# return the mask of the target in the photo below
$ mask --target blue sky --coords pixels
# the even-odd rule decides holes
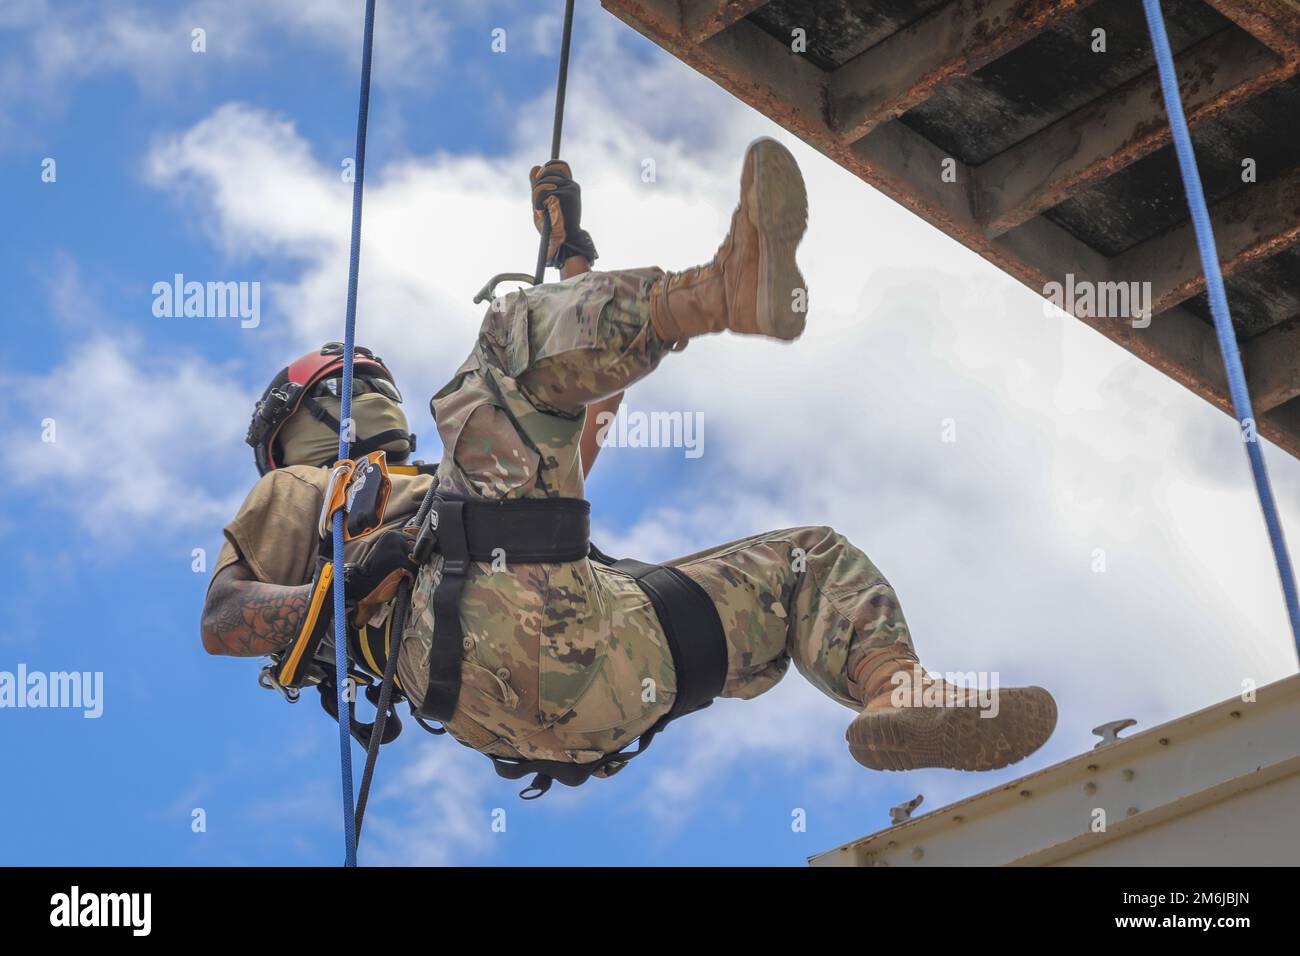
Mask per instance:
[[[886,825],[888,807],[924,791],[930,809],[1090,747],[1091,726],[1129,715],[1149,726],[1295,669],[1266,544],[1231,421],[1070,319],[1044,314],[1037,297],[798,143],[588,2],[579,3],[566,142],[604,268],[691,265],[712,253],[731,211],[741,150],[756,135],[777,135],[794,148],[810,181],[810,231],[801,256],[814,298],[809,334],[793,347],[723,338],[694,343],[629,396],[630,407],[704,412],[707,453],[689,461],[677,450],[609,449],[589,486],[604,549],[657,560],[776,526],[831,523],[861,544],[899,589],[924,662],[934,670],[999,670],[1003,683],[1040,682],[1057,693],[1063,717],[1055,739],[1022,766],[992,775],[869,775],[850,762],[840,737],[850,714],[792,676],[756,702],[725,702],[675,726],[622,775],[525,805],[478,755],[412,727],[382,756],[363,863],[798,864],[807,856]],[[283,363],[342,331],[349,189],[337,173],[354,136],[361,3],[80,3],[0,3],[0,177],[6,222],[0,248],[6,347],[0,351],[0,433],[11,450],[0,527],[8,571],[1,584],[0,670],[104,672],[104,716],[54,709],[0,711],[0,737],[12,769],[0,798],[0,864],[334,864],[341,856],[335,728],[310,699],[292,707],[255,685],[258,662],[205,656],[196,625],[208,575],[191,570],[195,548],[215,559],[222,524],[257,477],[242,437],[254,396]],[[536,245],[526,201],[526,170],[546,153],[561,4],[380,2],[358,334],[394,365],[425,458],[440,454],[425,404],[467,351],[481,314],[469,299],[490,273],[530,268]],[[190,279],[263,283],[261,323],[153,316],[151,286],[180,272]],[[1293,459],[1269,454],[1286,521],[1296,528],[1300,473]],[[207,53],[190,52],[192,28],[207,30]],[[944,420],[957,421],[958,442],[939,442]],[[494,28],[506,29],[507,52],[491,52]],[[57,181],[41,181],[44,158],[57,161]],[[207,831],[191,832],[194,808],[206,811]],[[497,807],[506,811],[505,833],[490,828]]]

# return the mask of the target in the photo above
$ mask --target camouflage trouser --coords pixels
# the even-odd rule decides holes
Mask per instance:
[[[510,565],[507,548],[503,567],[479,563],[469,573],[461,603],[464,650],[458,712],[447,728],[464,743],[495,755],[585,762],[622,747],[668,711],[677,687],[671,658],[653,607],[633,579],[593,562]],[[511,294],[489,309],[473,353],[431,403],[444,446],[439,485],[449,490],[490,498],[583,495],[579,442],[587,404],[616,393],[650,373],[669,350],[650,329],[647,290],[659,269],[585,275]],[[728,639],[728,673],[723,696],[751,698],[774,686],[791,662],[822,691],[850,707],[857,704],[848,675],[866,651],[893,644],[910,651],[910,635],[891,587],[863,553],[829,527],[804,527],[762,534],[670,562],[695,579],[715,601]],[[433,619],[430,601],[441,572],[439,561],[421,571],[398,665],[402,685],[417,704],[423,698]]]

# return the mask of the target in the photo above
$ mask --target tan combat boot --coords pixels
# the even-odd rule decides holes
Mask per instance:
[[[853,681],[865,706],[845,732],[850,751],[857,762],[874,770],[909,770],[930,766],[962,770],[994,770],[1018,761],[1040,748],[1054,731],[1058,712],[1053,697],[1041,687],[986,689],[983,703],[976,688],[962,688],[925,676],[916,659],[889,648],[872,652],[859,664]]]
[[[792,340],[801,334],[805,326],[806,290],[794,257],[807,224],[807,196],[802,177],[792,154],[774,139],[760,138],[748,147],[742,170],[740,202],[733,215],[730,230],[711,262],[682,273],[667,273],[650,289],[651,326],[662,341],[682,347],[690,337],[725,330]]]

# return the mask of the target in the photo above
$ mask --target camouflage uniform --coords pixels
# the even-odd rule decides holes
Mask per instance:
[[[510,565],[507,552],[503,569],[480,563],[471,568],[461,601],[464,652],[458,712],[447,728],[465,744],[499,756],[586,762],[624,746],[670,709],[676,685],[671,658],[652,604],[631,577],[591,562]],[[579,445],[586,405],[626,388],[652,371],[670,349],[650,328],[647,292],[659,269],[587,274],[512,294],[494,303],[485,318],[474,351],[431,403],[445,450],[438,477],[442,488],[486,499],[583,495]],[[803,527],[763,534],[671,561],[704,587],[717,606],[728,640],[728,672],[723,697],[751,698],[775,686],[793,658],[797,668],[822,691],[849,707],[859,707],[848,674],[866,651],[891,645],[910,653],[910,636],[892,588],[864,554],[829,527]],[[419,574],[399,664],[401,682],[416,704],[423,699],[433,622],[430,597],[440,577],[440,558]]]

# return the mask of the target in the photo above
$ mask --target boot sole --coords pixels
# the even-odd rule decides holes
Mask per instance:
[[[999,714],[986,719],[976,707],[915,707],[863,712],[845,731],[850,751],[856,761],[869,769],[899,771],[933,767],[972,771],[994,770],[1016,763],[1042,746],[1050,737],[1057,722],[1057,707],[1051,695],[1041,687],[1003,688],[998,691]]]
[[[805,282],[795,260],[795,253],[807,227],[807,196],[804,181],[793,155],[783,145],[769,138],[761,138],[752,143],[747,153],[747,162],[753,162],[753,187],[747,199],[746,213],[760,231],[756,321],[760,333],[788,341],[798,338],[806,324],[807,295]],[[796,311],[795,290],[802,290],[803,311]]]

